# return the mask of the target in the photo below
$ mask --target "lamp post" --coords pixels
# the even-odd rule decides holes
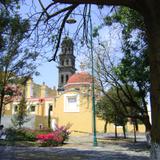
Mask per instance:
[[[96,117],[95,113],[96,115],[95,111],[96,113],[95,106],[95,89],[94,74],[94,65],[93,61],[94,63],[93,56],[93,44],[92,29],[92,22],[91,17],[89,14],[90,30],[90,46],[91,56],[91,60],[92,64],[91,62],[92,68],[92,124],[93,140],[93,146],[97,146],[96,130]],[[76,23],[76,19],[75,21],[72,17],[70,18],[66,21],[68,24],[72,24]]]
[[[92,125],[93,133],[93,146],[97,146],[96,130],[96,117],[95,113],[96,115],[95,104],[95,88],[94,73],[94,62],[93,57],[94,59],[93,54],[93,44],[92,29],[92,23],[91,16],[89,16],[90,22],[90,37],[91,53],[91,57],[92,73],[92,123],[93,127]]]

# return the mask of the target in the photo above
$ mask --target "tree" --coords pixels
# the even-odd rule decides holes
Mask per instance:
[[[144,111],[143,111],[146,116],[143,116],[143,120],[146,126],[146,132],[150,132],[151,126],[149,122],[149,117],[147,113],[147,101],[146,101],[150,87],[149,73],[150,71],[148,59],[148,45],[146,41],[145,28],[143,20],[143,18],[139,13],[134,10],[130,9],[126,7],[117,7],[116,9],[115,7],[115,12],[110,16],[106,16],[104,19],[104,24],[102,24],[98,27],[96,28],[101,28],[103,26],[109,25],[109,26],[115,23],[119,23],[121,27],[122,33],[122,51],[124,55],[120,61],[120,63],[115,67],[116,75],[120,81],[136,87],[139,93],[139,96],[141,99]],[[134,124],[136,124],[136,119],[132,117],[133,123]],[[97,29],[95,33],[97,33],[94,35],[99,35],[98,33],[98,29]]]
[[[114,123],[115,125],[115,136],[117,139],[117,126],[121,126],[123,127],[124,137],[125,139],[126,137],[125,130],[125,126],[127,122],[127,117],[126,117],[124,112],[123,107],[122,107],[118,97],[115,89],[114,88],[110,88],[112,89],[109,89],[105,96],[100,99],[97,103],[96,108],[96,112],[97,116],[104,120],[105,120],[106,124],[105,122],[104,132],[106,132],[106,128],[108,123]]]
[[[146,128],[146,131],[150,131],[151,125],[149,119],[147,105],[145,97],[147,92],[142,92],[146,94],[141,94],[141,88],[140,90],[137,84],[137,83],[141,82],[135,78],[140,74],[136,72],[138,65],[134,66],[132,65],[137,63],[134,62],[136,61],[131,58],[125,57],[121,58],[120,62],[114,62],[114,58],[112,54],[113,53],[109,53],[109,49],[103,47],[103,50],[99,48],[96,52],[95,59],[96,63],[95,64],[95,69],[96,77],[101,87],[101,89],[104,95],[106,95],[108,90],[108,88],[112,87],[116,89],[117,95],[122,106],[126,113],[126,117],[136,119],[140,119],[138,120],[142,121]],[[139,70],[141,70],[141,76],[139,75],[141,78],[143,83],[142,84],[143,90],[146,90],[147,83],[144,75],[143,72],[145,72],[145,68],[142,64],[142,66],[139,66]],[[130,110],[135,110],[135,114],[131,113]],[[141,58],[140,56],[139,59]],[[130,63],[132,62],[133,64]]]
[[[66,21],[69,15],[78,5],[83,4],[109,5],[117,5],[126,6],[133,9],[138,11],[143,17],[144,19],[144,23],[146,27],[147,40],[149,45],[149,63],[150,69],[151,91],[151,101],[152,123],[152,128],[151,132],[152,140],[152,147],[151,147],[153,151],[151,155],[152,160],[153,159],[159,159],[160,155],[158,154],[160,150],[160,135],[159,137],[160,129],[160,76],[160,43],[160,18],[159,20],[160,12],[160,0],[155,0],[151,1],[147,0],[120,0],[83,0],[79,1],[75,0],[54,0],[45,8],[42,4],[43,13],[41,14],[40,20],[43,16],[42,15],[46,15],[46,20],[47,22],[54,17],[62,13],[66,12],[68,13],[63,15],[64,18],[62,23],[61,24],[59,38],[61,38],[61,34],[63,30]],[[70,6],[61,8],[58,11],[56,6],[58,4],[60,7],[59,3],[64,4],[71,4]],[[56,11],[54,10],[50,13],[52,7],[56,7]],[[54,59],[56,55],[54,55],[53,59]],[[155,146],[159,146],[158,148]],[[84,20],[86,20],[85,17]]]
[[[28,47],[26,48],[27,45],[25,39],[28,38],[30,25],[28,20],[27,19],[23,19],[18,15],[18,11],[16,11],[16,2],[19,3],[16,1],[9,1],[5,2],[3,0],[0,4],[1,9],[0,14],[0,20],[1,18],[0,27],[0,45],[1,43],[0,50],[0,123],[3,109],[7,103],[9,103],[20,93],[15,90],[16,89],[13,90],[9,89],[9,86],[13,86],[10,88],[14,88],[18,89],[19,85],[20,84],[24,85],[25,81],[33,74],[35,73],[36,66],[35,59],[37,58],[38,54],[37,52],[32,52]],[[9,101],[6,99],[9,98]]]
[[[17,106],[17,113],[14,114],[11,120],[14,126],[20,128],[22,127],[24,123],[28,122],[29,120],[27,117],[27,106],[26,101],[24,96],[22,96],[22,97],[19,104]]]
[[[110,107],[110,102],[109,104],[106,102],[109,102],[105,99],[107,99],[105,96],[103,97],[97,102],[96,107],[96,111],[97,117],[98,117],[105,121],[104,129],[104,133],[108,132],[107,131],[107,126],[109,122],[111,122],[112,117],[113,113],[113,109],[114,108]]]

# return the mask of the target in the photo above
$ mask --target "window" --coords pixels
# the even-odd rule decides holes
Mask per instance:
[[[30,108],[30,112],[35,112],[35,105],[31,105]]]
[[[66,75],[66,84],[67,82],[69,77],[70,76]]]
[[[64,112],[79,112],[79,95],[71,94],[67,95],[64,95]]]
[[[67,58],[66,63],[66,65],[69,65],[69,60]]]
[[[62,85],[64,81],[64,76],[62,74],[61,76],[61,81]]]

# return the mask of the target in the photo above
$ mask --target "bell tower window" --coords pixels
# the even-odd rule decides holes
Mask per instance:
[[[67,58],[66,63],[66,65],[69,65],[69,60]]]
[[[68,74],[67,76],[66,74],[66,84],[69,78]]]
[[[61,76],[61,81],[62,85],[64,81],[64,76],[62,74]]]

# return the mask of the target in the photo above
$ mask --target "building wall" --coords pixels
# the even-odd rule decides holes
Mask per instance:
[[[56,121],[56,122],[59,126],[64,125],[71,124],[71,128],[69,129],[73,132],[71,133],[92,133],[92,101],[90,96],[86,96],[85,94],[80,94],[80,92],[68,91],[63,94],[59,95],[56,99],[55,103],[55,107],[53,113],[53,117]],[[65,96],[67,95],[71,95],[69,96],[75,95],[79,95],[79,102],[80,100],[79,107],[79,112],[66,112],[64,111],[65,101]],[[104,131],[104,129],[105,121],[101,120],[100,118],[96,118],[96,129],[98,133],[103,133]],[[107,127],[107,132],[109,133],[113,133],[115,132],[115,128],[114,124],[108,124]],[[126,126],[126,131],[129,132],[133,132],[133,128],[134,129],[132,124],[128,123]],[[145,132],[145,128],[144,125],[139,125],[139,132]],[[120,126],[118,126],[117,129],[118,133],[123,133],[123,128]]]
[[[55,119],[58,125],[67,125],[68,123],[71,124],[71,130],[73,131],[80,132],[84,132],[91,133],[92,129],[92,121],[91,103],[86,98],[82,98],[82,94],[81,96],[78,92],[67,92],[67,93],[60,95],[56,98],[54,111],[53,112],[53,116]],[[77,112],[64,112],[65,100],[65,95],[70,95],[70,96],[74,95],[78,95],[79,97],[80,102],[79,105],[79,111]]]
[[[28,89],[26,90],[27,96],[27,100],[28,110],[31,105],[35,105],[35,112],[29,112],[29,116],[31,116],[31,120],[24,125],[25,126],[32,128],[40,128],[40,126],[47,128],[48,126],[48,111],[49,105],[53,105],[53,110],[51,113],[51,120],[56,123],[60,126],[64,125],[71,124],[71,126],[70,130],[74,133],[92,133],[92,101],[91,94],[89,88],[85,87],[80,87],[78,90],[73,88],[62,93],[61,93],[55,97],[56,91],[55,93],[55,88],[53,93],[51,89],[50,92],[54,94],[51,98],[47,98],[45,93],[46,93],[45,89],[47,88],[43,82],[43,84],[40,88],[41,90],[42,91],[38,90],[40,93],[40,97],[31,97],[33,91],[29,91],[33,88],[34,88],[34,82],[33,84],[31,80],[27,83],[27,87]],[[2,117],[2,123],[7,126],[12,125],[11,122],[11,116],[16,113],[14,111],[14,106],[20,102],[16,101],[12,103],[5,106],[5,116]],[[66,111],[65,108],[67,102],[65,101],[66,97],[73,97],[71,96],[76,96],[78,97],[77,101],[77,105],[79,106],[76,111]],[[105,122],[99,118],[96,118],[96,129],[98,133],[102,133],[104,132],[104,128]],[[112,124],[108,124],[107,128],[107,132],[112,133],[114,133],[116,127]],[[126,127],[126,131],[131,132],[133,132],[133,126],[129,122]],[[145,129],[144,125],[139,125],[139,131],[144,133]],[[122,127],[117,127],[118,132],[121,133],[123,132]]]

